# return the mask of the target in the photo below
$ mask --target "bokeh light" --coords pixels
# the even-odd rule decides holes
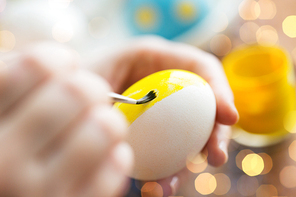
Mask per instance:
[[[264,153],[258,153],[259,156],[263,159],[264,163],[264,168],[262,172],[261,171],[261,175],[266,174],[270,172],[273,166],[273,162],[272,159],[268,154]]]
[[[278,195],[278,193],[277,188],[273,185],[264,184],[262,185],[257,189],[256,193],[256,197],[274,197]]]
[[[234,126],[232,129],[231,139],[235,139],[240,137],[241,135],[240,131],[239,133],[239,128]],[[232,151],[237,149],[238,147],[239,146],[235,146],[233,150],[233,148],[229,147],[230,148],[232,149],[229,149],[229,151]]]
[[[289,152],[289,154],[290,158],[294,160],[295,162],[296,160],[296,140],[294,140],[290,145],[288,150]]]
[[[253,153],[253,151],[249,149],[243,149],[245,150],[241,150],[236,156],[236,166],[240,169],[242,170],[242,162],[246,155]]]
[[[10,51],[15,47],[16,43],[16,39],[13,33],[7,30],[2,30],[4,31],[0,31],[0,52],[6,52]]]
[[[273,19],[277,12],[276,6],[274,2],[271,0],[259,0],[258,3],[260,7],[260,14],[258,18],[261,19],[266,20]]]
[[[217,24],[213,25],[212,26],[211,28],[213,32],[221,32],[225,30],[228,26],[229,22],[228,18],[225,13],[221,12],[217,12],[213,14],[216,15],[212,18],[214,18],[218,21]]]
[[[162,197],[163,195],[163,190],[161,185],[156,182],[146,182],[141,189],[141,196],[144,197]]]
[[[247,175],[252,176],[256,176],[260,174],[263,171],[264,167],[264,162],[262,158],[257,154],[253,153],[252,153],[250,154],[249,154],[243,159],[242,164],[242,169]]]
[[[287,114],[285,116],[283,121],[284,127],[288,132],[292,133],[296,133],[295,125],[296,121],[296,111],[292,110],[294,111],[291,111]]]
[[[73,38],[74,34],[73,26],[69,23],[64,21],[60,21],[55,24],[52,29],[52,35],[55,40],[59,42],[64,43],[69,41]]]
[[[210,48],[213,53],[218,56],[224,56],[230,52],[232,48],[232,44],[230,38],[223,34],[219,34],[219,35],[214,36],[210,42]]]
[[[187,156],[186,165],[187,169],[193,173],[198,173],[202,172],[207,168],[208,164],[207,160],[208,152],[205,148],[205,151],[201,152],[198,154],[197,155],[192,153]]]
[[[256,177],[252,177],[245,175],[244,175],[240,177],[237,182],[237,189],[240,194],[244,196],[251,196],[255,194],[259,186],[259,185],[258,181]]]
[[[72,0],[48,0],[49,5],[51,8],[58,9],[63,9],[68,8]]]
[[[195,180],[195,187],[196,191],[203,195],[208,195],[212,193],[213,193],[217,186],[217,183],[215,178],[212,174],[208,173],[203,173],[199,175],[198,175],[196,179]]]
[[[195,19],[198,11],[197,10],[196,6],[194,6],[193,2],[187,1],[181,1],[176,7],[176,13],[178,17],[179,18],[183,21],[191,21]]]
[[[259,17],[261,10],[260,12],[260,8],[259,3],[254,0],[243,0],[239,6],[239,13],[240,17],[244,19],[245,20],[255,20]]]
[[[259,27],[256,23],[252,22],[247,22],[243,24],[240,29],[239,32],[240,37],[242,41],[248,44],[251,44],[257,42],[256,32],[258,31]]]
[[[283,186],[287,188],[295,188],[296,186],[296,166],[288,166],[284,167],[281,171],[279,175],[280,181]]]
[[[207,168],[208,164],[207,160],[205,160],[201,163],[193,163],[193,162],[187,159],[186,164],[187,169],[193,173],[200,173],[202,172]],[[196,162],[196,160],[194,161]]]
[[[106,18],[102,17],[94,17],[89,23],[89,31],[92,36],[97,39],[100,39],[106,37],[110,32],[110,23]]]
[[[286,17],[283,22],[282,25],[283,32],[288,36],[292,38],[295,38],[296,36],[296,15],[293,15]]]
[[[187,156],[187,160],[188,160],[193,163],[196,164],[200,164],[206,161],[208,156],[208,152],[205,148],[205,150],[197,154],[196,153],[192,153]]]
[[[219,173],[214,175],[215,179],[216,179],[217,185],[216,189],[214,190],[214,194],[219,195],[225,195],[230,190],[231,186],[231,182],[230,178],[225,174],[223,173]]]
[[[156,11],[157,10],[152,7],[142,7],[137,10],[135,17],[136,17],[135,20],[136,21],[138,26],[141,28],[145,30],[147,30],[155,28],[156,24],[156,20],[158,19],[158,15]]]
[[[264,25],[259,28],[256,33],[257,42],[261,45],[271,45],[269,46],[275,45],[278,41],[278,35],[277,30],[273,27],[269,25]]]

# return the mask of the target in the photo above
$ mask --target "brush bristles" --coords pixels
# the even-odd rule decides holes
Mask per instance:
[[[142,98],[136,101],[138,102],[135,104],[143,104],[151,101],[157,97],[156,93],[153,89],[152,91],[150,91],[147,95]]]

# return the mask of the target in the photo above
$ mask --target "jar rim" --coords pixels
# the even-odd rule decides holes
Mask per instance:
[[[287,74],[291,68],[292,64],[289,56],[285,49],[275,46],[250,45],[242,46],[234,50],[223,59],[222,62],[226,75],[230,84],[232,88],[251,88],[264,86],[275,82],[287,76]],[[273,58],[277,58],[277,59],[281,60],[281,64],[276,66],[277,68],[270,72],[265,74],[251,77],[245,76],[240,75],[235,72],[235,69],[238,65],[239,61],[249,58],[254,58],[257,54],[257,56],[264,55],[269,55]]]

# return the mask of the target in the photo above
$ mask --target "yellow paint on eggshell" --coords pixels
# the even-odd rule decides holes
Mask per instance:
[[[157,92],[157,97],[153,100],[147,104],[135,105],[128,104],[122,103],[116,103],[115,107],[119,109],[123,112],[127,119],[130,124],[138,118],[142,114],[156,103],[187,86],[194,85],[198,86],[202,85],[206,85],[208,83],[204,79],[197,75],[191,72],[182,70],[174,69],[166,70],[155,73],[144,78],[137,82],[124,92],[123,95],[134,99],[139,99],[145,96],[149,91],[154,90]]]

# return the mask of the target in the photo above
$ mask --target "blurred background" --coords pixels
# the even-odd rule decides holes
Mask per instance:
[[[152,0],[49,0],[45,1],[25,0],[0,0],[0,56],[35,41],[44,40],[50,40],[68,45],[77,51],[77,56],[85,56],[95,49],[103,49],[118,45],[138,36],[149,34],[158,35],[171,40],[187,43],[200,48],[213,54],[222,60],[238,47],[244,45],[266,46],[270,47],[279,46],[288,54],[287,58],[293,69],[296,62],[296,11],[295,0]],[[179,192],[179,196],[207,196],[214,197],[218,196],[235,197],[247,196],[258,197],[296,197],[296,141],[294,123],[296,116],[295,108],[292,108],[286,117],[280,120],[285,132],[285,136],[275,143],[260,143],[255,146],[237,142],[237,135],[233,135],[229,149],[229,162],[220,168],[213,168],[207,164],[207,155],[200,155],[194,159],[187,161],[187,167],[192,173],[189,180]],[[141,191],[141,186],[134,184],[128,196],[151,196],[151,191],[155,197],[161,197],[163,193],[160,185],[153,183],[150,187],[150,192]],[[292,79],[292,86],[296,85]],[[295,75],[293,70],[288,71]]]

